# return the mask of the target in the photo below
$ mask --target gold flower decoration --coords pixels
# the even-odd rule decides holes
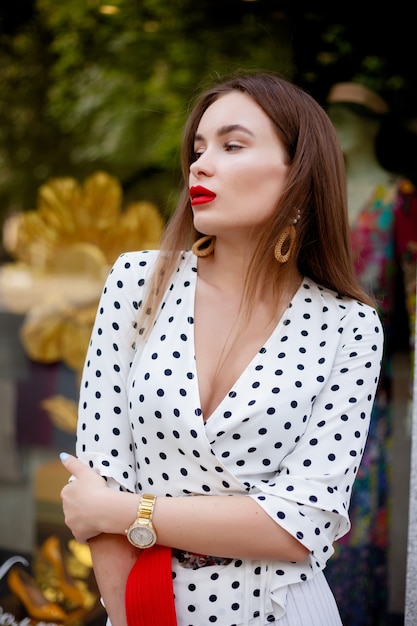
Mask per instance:
[[[161,216],[155,205],[149,202],[133,202],[122,211],[122,189],[118,180],[104,172],[100,171],[87,178],[82,186],[73,178],[53,178],[39,188],[37,209],[19,214],[15,228],[15,241],[9,244],[9,252],[13,257],[34,269],[56,273],[93,272],[100,271],[102,264],[112,264],[121,252],[133,249],[156,248],[164,225]]]
[[[24,212],[9,219],[4,229],[4,246],[15,261],[2,267],[0,271],[0,297],[5,308],[13,312],[27,314],[20,332],[23,345],[30,359],[43,363],[64,362],[80,376],[102,286],[111,266],[121,253],[128,250],[157,248],[163,228],[163,220],[156,206],[146,201],[134,202],[122,209],[122,189],[118,179],[99,170],[86,179],[81,186],[73,177],[53,178],[39,188],[36,210]],[[44,401],[44,405],[54,423],[66,430],[75,430],[76,418],[75,403],[57,396]]]

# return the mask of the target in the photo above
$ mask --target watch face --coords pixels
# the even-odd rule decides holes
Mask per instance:
[[[136,546],[142,548],[151,547],[156,541],[156,535],[154,531],[149,527],[143,526],[138,525],[133,527],[129,530],[128,536],[131,543]]]

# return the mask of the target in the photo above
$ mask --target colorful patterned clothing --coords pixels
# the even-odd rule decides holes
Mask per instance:
[[[389,510],[389,478],[391,435],[391,412],[392,354],[395,347],[392,340],[392,323],[395,312],[397,284],[401,277],[395,242],[397,204],[400,186],[398,179],[393,178],[388,184],[378,186],[360,213],[351,231],[351,237],[356,270],[364,289],[376,298],[385,333],[385,354],[379,387],[371,419],[371,425],[367,444],[353,492],[350,510],[352,530],[337,543],[335,552],[326,569],[326,576],[338,602],[344,626],[381,626],[386,624],[388,604],[388,577],[387,566]]]

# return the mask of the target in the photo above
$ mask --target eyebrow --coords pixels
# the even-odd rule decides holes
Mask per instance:
[[[225,125],[219,128],[216,133],[219,138],[231,132],[236,131],[240,131],[245,133],[250,136],[254,136],[252,132],[244,126],[240,124],[233,124],[229,125]],[[200,134],[195,134],[195,140],[202,140],[203,136]]]

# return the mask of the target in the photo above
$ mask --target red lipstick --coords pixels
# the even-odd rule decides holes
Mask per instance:
[[[190,193],[191,203],[193,206],[203,204],[210,202],[216,198],[216,194],[213,192],[202,186],[198,185],[199,186],[194,186],[190,188]]]

